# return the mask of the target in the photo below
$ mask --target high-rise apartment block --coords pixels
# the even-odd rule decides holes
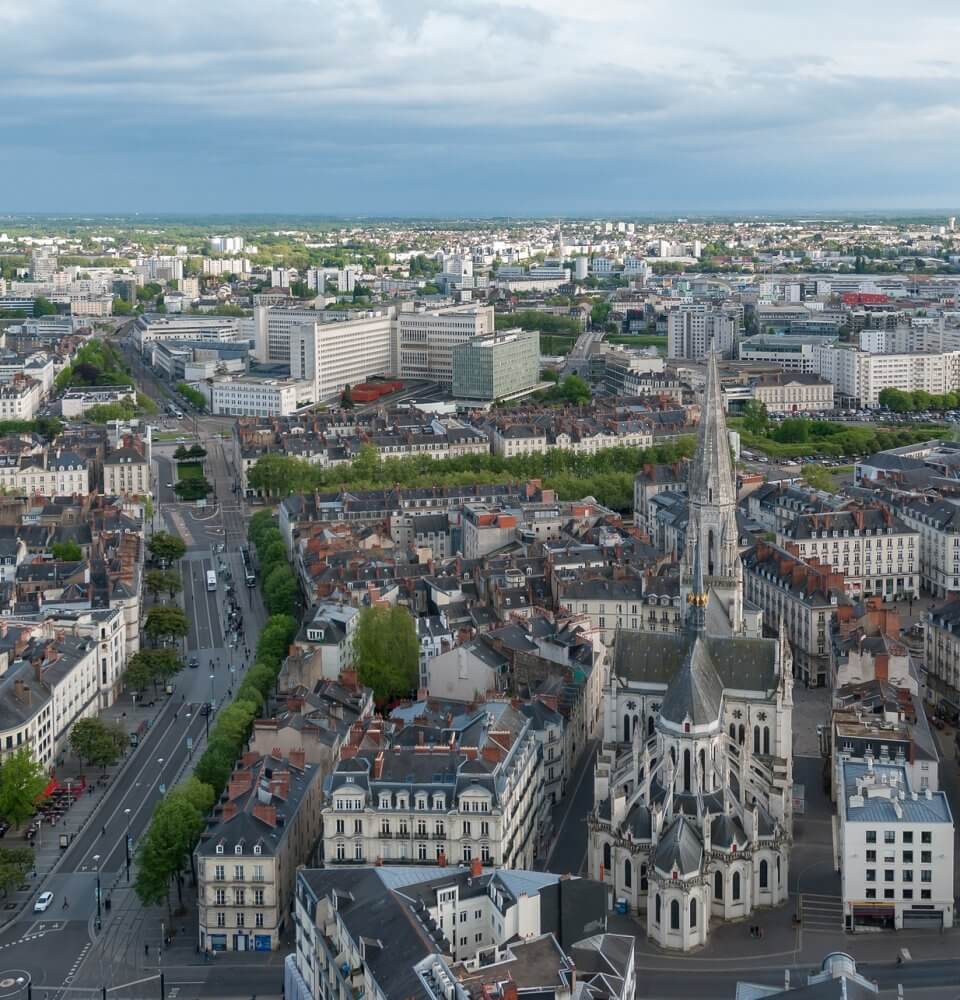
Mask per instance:
[[[668,357],[690,360],[705,360],[711,349],[727,358],[734,352],[739,326],[739,316],[737,311],[719,308],[703,303],[676,306],[668,312]]]
[[[55,248],[49,247],[41,247],[34,250],[31,255],[31,276],[34,281],[51,281],[57,269],[57,254]]]

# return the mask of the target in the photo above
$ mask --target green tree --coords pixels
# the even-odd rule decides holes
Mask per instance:
[[[590,317],[592,326],[599,328],[603,327],[607,320],[612,308],[610,302],[600,301],[593,304]]]
[[[372,688],[377,701],[382,704],[395,698],[408,696],[417,685],[419,649],[413,618],[405,608],[398,606],[365,608],[361,610],[360,617],[354,636],[353,655],[360,682]]]
[[[181,539],[166,532],[157,532],[152,537],[148,546],[154,559],[173,562],[181,558],[186,551],[186,546]]]
[[[296,620],[292,616],[286,615],[272,615],[267,620],[260,634],[257,645],[255,658],[257,662],[267,665],[277,675],[284,659],[288,653],[289,646],[296,634],[297,626]]]
[[[187,795],[171,795],[159,803],[138,855],[137,877],[134,886],[138,897],[143,905],[156,905],[166,899],[169,919],[173,917],[170,907],[169,890],[171,881],[176,878],[179,887],[179,880],[192,850],[203,828],[205,817]]]
[[[51,546],[51,553],[56,560],[66,562],[79,562],[83,557],[81,547],[77,542],[70,540],[66,541],[53,543]]]
[[[64,426],[63,421],[56,417],[50,416],[43,416],[35,418],[34,422],[36,432],[50,442],[54,440],[62,433]]]
[[[5,896],[9,894],[10,890],[22,883],[28,872],[32,871],[35,863],[33,851],[29,848],[16,848],[2,847],[0,851],[0,888]]]
[[[168,681],[182,669],[182,661],[175,650],[168,648],[145,648],[140,650],[131,657],[125,675],[127,687],[143,690],[149,685]]]
[[[37,296],[34,300],[34,317],[40,317],[50,315],[55,315],[57,312],[57,306],[44,296]]]
[[[198,477],[190,477],[181,479],[175,484],[174,491],[182,500],[186,501],[203,499],[213,490],[212,486],[206,478],[202,476]]]
[[[260,539],[267,530],[276,528],[274,513],[273,509],[264,509],[254,514],[249,520],[247,537],[254,546],[259,552],[260,544]]]
[[[99,719],[95,717],[86,717],[77,721],[71,730],[69,740],[72,751],[79,758],[82,767],[84,761],[91,762],[97,751],[97,745],[104,737],[106,730],[105,724]]]
[[[179,639],[185,637],[189,632],[189,622],[185,614],[180,608],[167,605],[156,605],[149,610],[144,628],[145,632],[154,642],[165,639]]]
[[[48,778],[41,764],[34,760],[30,751],[25,747],[6,758],[0,768],[0,815],[17,829],[33,816],[48,783]]]
[[[188,459],[189,455],[189,452],[185,445],[181,444],[176,449],[173,456],[176,461],[182,461]]]
[[[769,429],[769,418],[765,404],[754,400],[749,400],[744,406],[742,412],[744,430],[756,436],[765,436]]]
[[[266,607],[270,614],[278,614],[291,615],[295,612],[298,589],[295,577],[288,565],[281,565],[274,568],[264,582],[263,590]]]
[[[805,483],[815,489],[831,492],[835,492],[835,487],[833,477],[825,467],[821,465],[811,464],[803,465],[802,476]]]

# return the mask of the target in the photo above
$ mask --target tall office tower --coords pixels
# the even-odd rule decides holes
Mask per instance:
[[[435,310],[418,309],[400,312],[394,322],[393,353],[392,370],[401,378],[413,378],[435,381],[449,388],[453,382],[452,351],[454,347],[476,337],[488,335],[495,331],[493,306],[471,305]]]
[[[391,363],[392,322],[388,314],[351,320],[324,322],[315,320],[292,326],[289,333],[289,359],[292,378],[313,382],[316,400],[320,401],[335,398],[347,385],[355,386],[376,375],[381,376],[390,373]]]

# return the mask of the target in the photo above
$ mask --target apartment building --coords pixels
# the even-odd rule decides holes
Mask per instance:
[[[435,381],[448,388],[453,384],[453,348],[480,337],[489,337],[495,334],[494,310],[492,306],[473,304],[429,311],[421,307],[411,310],[400,310],[394,322],[391,371],[399,377]]]
[[[635,476],[633,505],[634,523],[639,529],[652,537],[654,530],[650,501],[662,492],[685,492],[689,470],[681,462],[670,465],[647,465]]]
[[[215,379],[211,388],[211,412],[215,415],[246,416],[288,416],[301,406],[313,401],[314,387],[311,383],[295,379],[265,379],[249,377],[225,377]]]
[[[858,509],[800,515],[791,522],[778,528],[776,540],[778,545],[796,552],[806,563],[818,558],[820,563],[843,575],[847,593],[852,596],[881,596],[891,600],[918,594],[920,581],[919,552],[919,534],[884,507],[867,507]]]
[[[845,685],[835,690],[830,725],[831,792],[835,801],[843,788],[842,765],[844,761],[865,764],[870,762],[884,764],[894,763],[905,768],[912,787],[922,794],[927,789],[938,791],[940,755],[935,737],[926,715],[922,701],[915,691],[886,680],[874,679],[862,683]]]
[[[831,630],[838,604],[845,602],[843,574],[834,571],[814,557],[807,562],[782,549],[764,542],[760,542],[742,555],[745,598],[763,611],[765,624],[774,629],[784,628],[792,649],[795,677],[809,686],[829,686],[831,682]]]
[[[938,395],[960,389],[960,350],[935,353],[878,354],[859,351],[851,346],[820,346],[816,350],[816,372],[834,385],[839,404],[861,407],[879,407],[879,395],[886,387],[908,391],[922,390]]]
[[[932,596],[944,598],[960,592],[960,502],[950,498],[937,500],[914,496],[895,502],[894,509],[904,523],[919,534],[919,569],[922,585]]]
[[[296,948],[285,963],[284,994],[287,1000],[321,1000],[365,996],[389,1000],[471,1000],[516,1000],[520,996],[550,996],[558,1000],[631,1000],[636,990],[633,937],[604,933],[606,900],[603,887],[592,881],[540,872],[500,869],[486,874],[477,866],[457,868],[426,867],[413,869],[390,866],[301,871],[298,875],[295,922],[297,927]]]
[[[802,374],[815,374],[817,370],[816,348],[820,346],[828,346],[836,342],[836,337],[823,337],[782,336],[761,334],[741,340],[738,346],[739,360],[752,363],[767,362],[776,364],[788,372]]]
[[[667,357],[673,359],[704,361],[711,349],[718,351],[724,358],[733,356],[740,325],[740,309],[719,307],[706,303],[685,303],[670,308],[667,315]]]
[[[305,765],[303,751],[291,751],[286,759],[246,752],[231,778],[224,796],[194,853],[197,876],[197,893],[199,918],[198,947],[203,951],[220,952],[269,951],[277,949],[292,908],[297,867],[313,860],[312,853],[320,828],[321,770]]]
[[[38,380],[27,376],[16,375],[10,382],[0,383],[0,420],[32,420],[38,410],[44,394],[42,383]]]
[[[487,337],[476,337],[454,346],[451,352],[453,396],[459,400],[475,400],[485,404],[534,390],[540,380],[540,352],[538,332],[517,329]]]
[[[345,749],[329,781],[323,808],[323,857],[327,866],[362,863],[413,864],[426,862],[468,864],[477,858],[484,867],[532,867],[536,852],[543,791],[541,746],[528,720],[506,702],[480,706],[470,727],[463,727],[442,744],[395,745],[381,749]]]
[[[845,929],[938,930],[953,927],[954,879],[954,821],[946,795],[943,791],[916,790],[905,766],[894,763],[840,761],[839,815],[837,849]]]
[[[27,748],[38,763],[48,771],[65,747],[74,723],[81,718],[94,715],[100,706],[98,643],[89,638],[72,636],[46,637],[37,626],[16,630],[23,640],[8,651],[9,668],[0,676],[0,758]],[[5,640],[12,628],[5,624],[2,629]]]
[[[149,496],[151,492],[150,464],[143,452],[130,445],[125,445],[108,452],[103,461],[103,491],[105,495],[140,496]]]
[[[587,617],[605,645],[611,645],[619,630],[640,631],[657,631],[660,624],[661,612],[660,598],[654,603],[647,604],[643,578],[636,577],[621,579],[576,579],[565,581],[559,585],[559,602],[572,613]],[[671,630],[678,620],[680,599],[678,594],[667,598],[661,613],[669,615]]]
[[[346,386],[356,386],[371,377],[384,375],[392,371],[391,341],[393,325],[388,314],[381,313],[330,322],[313,321],[290,324],[284,319],[284,333],[280,332],[274,313],[286,314],[299,311],[270,309],[267,313],[271,355],[279,352],[283,346],[280,342],[285,336],[287,352],[282,360],[289,361],[292,376],[313,385],[313,397],[318,401],[329,400],[339,395]]]
[[[927,612],[924,638],[927,675],[927,697],[930,702],[950,717],[956,717],[960,710],[960,601],[950,600]]]

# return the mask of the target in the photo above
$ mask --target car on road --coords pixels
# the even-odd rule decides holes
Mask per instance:
[[[40,913],[46,911],[53,901],[54,895],[51,891],[45,891],[38,897],[34,905],[34,912]]]
[[[174,488],[174,484],[172,483],[167,483],[166,486],[167,488],[172,489]]]
[[[189,668],[194,669],[198,669],[200,664],[198,658],[194,656],[195,657],[191,657],[188,663]]]

